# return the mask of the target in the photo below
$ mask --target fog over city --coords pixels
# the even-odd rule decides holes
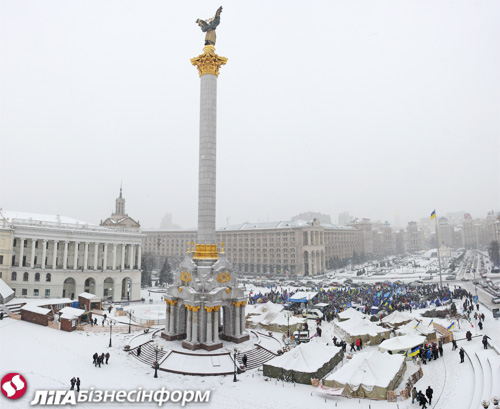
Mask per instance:
[[[194,20],[211,17],[220,5],[224,7],[217,33],[216,53],[229,59],[218,77],[217,148],[217,225],[284,220],[302,212],[315,211],[330,215],[335,223],[339,212],[388,222],[418,220],[436,210],[439,215],[461,210],[480,218],[500,206],[500,2],[459,0],[427,1],[319,1],[308,3],[296,1],[197,1],[183,2],[149,1],[1,1],[0,5],[0,206],[5,210],[63,215],[97,224],[112,212],[122,181],[127,213],[145,228],[158,228],[165,213],[172,213],[174,224],[195,228],[197,220],[200,78],[189,60],[203,52],[204,36]]]

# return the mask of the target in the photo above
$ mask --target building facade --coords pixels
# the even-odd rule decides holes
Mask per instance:
[[[223,228],[216,231],[216,238],[218,243],[224,243],[225,251],[230,262],[239,273],[266,274],[285,274],[310,276],[323,273],[328,268],[330,260],[335,257],[341,260],[349,259],[355,252],[361,254],[362,248],[359,230],[351,226],[340,226],[332,224],[322,224],[318,220],[308,221],[296,220],[265,223],[247,223]],[[195,242],[197,238],[197,232],[193,230],[146,230],[143,245],[144,251],[163,257],[168,257],[171,264],[175,267],[184,257],[188,249],[188,242]]]
[[[15,291],[17,297],[33,298],[66,297],[73,299],[80,293],[88,292],[104,298],[115,301],[140,299],[142,235],[138,229],[114,229],[88,224],[67,217],[4,212],[1,222],[2,228],[0,232],[0,254],[7,255],[2,258],[5,263],[1,271],[3,280]]]

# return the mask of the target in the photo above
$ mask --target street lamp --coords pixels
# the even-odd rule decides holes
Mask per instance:
[[[235,347],[234,352],[234,373],[233,382],[237,382],[237,376],[236,378],[237,370],[237,350]]]
[[[157,372],[159,367],[158,358],[158,353],[160,349],[159,348],[157,344],[155,344],[153,345],[155,352],[155,360],[154,364],[155,370],[154,378],[158,378],[158,376]]]
[[[109,347],[112,347],[112,330],[113,320],[110,319],[110,338]]]
[[[128,333],[130,334],[131,332],[131,318],[133,311],[134,310],[130,310],[128,311],[129,315],[129,329]]]

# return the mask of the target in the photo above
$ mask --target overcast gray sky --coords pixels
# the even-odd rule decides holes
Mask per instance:
[[[194,20],[212,16],[221,3],[224,8],[217,32],[216,53],[229,59],[218,79],[217,226],[248,221],[283,220],[303,211],[318,211],[334,216],[345,210],[358,217],[393,221],[398,212],[403,222],[428,216],[435,207],[439,214],[463,209],[476,218],[500,207],[500,2],[494,0],[390,1],[356,0],[334,1],[173,1],[43,1],[1,0],[0,5],[0,205],[3,209],[64,215],[96,223],[110,215],[122,179],[128,214],[146,227],[157,227],[166,211],[183,227],[196,226],[199,122],[199,76],[189,60],[202,52],[204,36]]]

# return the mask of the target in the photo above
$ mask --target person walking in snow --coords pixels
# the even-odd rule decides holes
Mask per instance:
[[[464,358],[465,352],[463,348],[460,348],[459,352],[460,358],[461,359],[460,363],[463,363],[464,362]]]
[[[485,335],[484,335],[482,339],[482,344],[483,342],[484,349],[488,349],[488,339],[492,339],[489,336]]]
[[[414,402],[417,397],[417,391],[416,387],[413,387],[412,391],[411,392],[412,400],[412,404],[414,404]]]
[[[424,394],[421,394],[420,400],[420,404],[422,407],[422,409],[426,409],[427,408],[426,404],[427,406],[428,401]]]
[[[452,341],[452,350],[456,350],[457,346],[456,340],[454,338]]]
[[[70,381],[71,386],[70,390],[74,390],[75,385],[76,381],[76,379],[74,376]]]
[[[247,367],[248,358],[246,354],[244,354],[242,358],[242,362],[245,367],[246,369]]]
[[[96,353],[94,353],[93,358],[93,362],[96,367],[97,365],[98,354]]]
[[[77,377],[76,382],[77,392],[80,392],[80,385],[81,383],[79,377]]]
[[[141,346],[139,346],[137,350],[137,357],[139,357],[141,353]]]
[[[429,402],[428,401],[429,405],[432,405],[432,402],[433,390],[429,385],[428,388],[427,388],[425,393],[427,397]]]
[[[108,351],[105,356],[106,360],[106,362],[104,363],[108,364],[108,359],[109,361],[110,355]]]
[[[443,348],[441,344],[440,344],[438,348],[439,356],[442,357],[443,357]],[[430,405],[430,402],[429,403]]]
[[[483,325],[482,321],[479,321],[478,324],[480,330],[482,331],[483,327]]]
[[[355,344],[353,341],[350,345],[351,349],[350,347],[350,352],[356,351]]]

